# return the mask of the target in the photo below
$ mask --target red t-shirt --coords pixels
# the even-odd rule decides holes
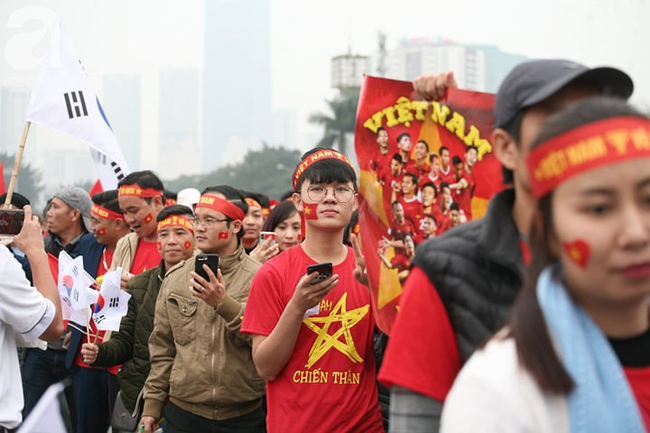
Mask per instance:
[[[147,270],[155,267],[159,265],[162,258],[158,250],[156,242],[148,242],[140,238],[138,243],[133,261],[129,272],[135,275],[137,275]]]
[[[632,367],[624,367],[623,369],[637,402],[646,430],[650,432],[650,366],[645,367],[640,367],[636,368]]]
[[[389,387],[396,385],[443,402],[461,368],[460,356],[454,332],[445,309],[435,289],[426,274],[419,267],[413,267],[405,284],[400,303],[400,310],[390,336],[378,378],[380,382]]]
[[[425,177],[429,173],[431,168],[429,163],[427,160],[422,167],[418,166],[416,160],[409,160],[406,165],[405,170],[407,173],[411,173],[416,175],[418,179]]]
[[[467,184],[466,188],[452,190],[452,197],[454,202],[458,203],[460,209],[466,216],[468,221],[472,219],[471,204],[472,195],[471,192],[474,188],[473,179],[469,177],[464,174],[462,178],[466,180]],[[456,184],[459,181],[455,181]]]
[[[411,260],[406,254],[401,253],[393,255],[395,256],[390,260],[391,267],[399,272],[401,272],[409,269]]]
[[[379,175],[382,176],[378,179],[382,182],[383,199],[384,205],[388,215],[390,215],[391,211],[391,201],[392,193],[394,185],[401,185],[403,177],[403,173],[402,172],[396,176],[391,172],[390,168],[386,168],[386,170]]]
[[[442,181],[442,180],[439,174],[436,178],[431,178],[431,174],[429,171],[429,173],[421,177],[418,183],[419,189],[421,191],[425,184],[429,183],[433,183],[436,187],[437,192],[436,199],[437,200],[440,194],[440,188]]]
[[[377,432],[383,431],[381,412],[378,403],[373,346],[373,333],[374,325],[368,289],[357,282],[352,275],[355,265],[354,253],[350,248],[347,257],[342,264],[334,266],[333,272],[339,276],[339,284],[320,302],[320,312],[303,320],[291,357],[276,379],[267,382],[267,401],[268,405],[267,426],[268,432],[340,432],[344,431]],[[305,274],[307,266],[316,263],[303,252],[302,246],[297,246],[268,261],[259,269],[252,283],[241,329],[245,333],[267,336],[274,330],[300,279]]]
[[[447,172],[444,172],[442,167],[440,167],[439,174],[440,182],[447,182],[448,184],[452,184],[456,182],[456,179],[452,169],[451,165],[450,165]]]
[[[383,154],[379,151],[374,155],[370,161],[370,168],[379,176],[382,172],[386,170],[390,171],[390,164],[392,159],[393,153],[389,151],[385,154]]]
[[[388,234],[396,241],[402,241],[403,239],[404,233],[408,232],[412,235],[416,235],[416,230],[414,225],[410,220],[405,218],[403,223],[399,224],[394,218],[391,222],[391,225]],[[395,253],[401,253],[405,249],[396,247],[395,249]]]
[[[420,220],[423,216],[423,205],[421,201],[416,196],[411,199],[407,199],[402,196],[397,200],[402,204],[404,211],[405,218],[411,222],[417,231],[419,227]]]

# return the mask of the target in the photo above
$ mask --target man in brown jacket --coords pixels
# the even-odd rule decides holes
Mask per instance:
[[[265,427],[265,414],[261,404],[265,390],[264,382],[257,374],[252,360],[250,337],[239,332],[251,281],[260,264],[246,255],[240,240],[242,233],[241,229],[247,206],[241,194],[229,187],[216,187],[205,190],[196,208],[195,233],[197,248],[206,253],[217,253],[220,257],[220,264],[216,275],[204,265],[208,280],[193,272],[196,260],[191,259],[171,269],[164,280],[156,305],[154,328],[149,343],[151,370],[144,387],[144,408],[140,426],[147,433],[152,431],[156,422],[164,415],[167,421],[166,432],[232,431],[263,432]]]

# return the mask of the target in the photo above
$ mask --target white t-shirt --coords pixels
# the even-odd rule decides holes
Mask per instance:
[[[45,298],[29,283],[19,263],[5,246],[0,245],[0,426],[10,429],[16,428],[22,420],[21,412],[24,404],[21,379],[17,353],[17,340],[28,342],[37,339],[51,324],[55,315],[55,306],[51,301]]]
[[[566,397],[541,392],[533,378],[519,363],[514,339],[497,337],[492,339],[483,350],[477,350],[462,369],[444,403],[441,424],[441,431],[458,433],[469,432],[496,432],[500,433],[531,432],[541,432],[556,433],[569,432],[568,404]]]

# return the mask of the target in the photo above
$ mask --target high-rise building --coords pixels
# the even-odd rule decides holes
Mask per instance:
[[[108,74],[103,76],[103,93],[100,98],[103,107],[117,141],[131,170],[136,171],[142,169],[140,153],[142,148],[141,143],[141,80],[139,75],[119,74]]]
[[[0,153],[12,155],[16,153],[19,145],[25,121],[25,116],[30,97],[30,91],[16,88],[1,87],[0,90]]]
[[[334,57],[331,61],[331,84],[333,88],[341,89],[343,88],[356,87],[360,88],[362,86],[364,74],[368,72],[369,66],[368,56],[347,54]]]
[[[298,122],[298,114],[296,108],[286,108],[282,109],[275,109],[273,112],[273,140],[270,144],[273,146],[282,146],[289,149],[300,149],[301,147],[298,138],[298,130],[297,126]]]
[[[497,46],[491,45],[472,45],[470,46],[483,52],[485,56],[485,92],[496,93],[500,84],[507,74],[518,64],[532,59],[527,56],[502,52]]]
[[[401,41],[398,46],[387,52],[386,77],[410,81],[419,75],[453,71],[460,87],[465,89],[495,93],[502,80],[515,65],[531,59],[526,56],[503,52],[495,45],[464,45],[440,39],[417,38]],[[372,59],[372,64],[380,65],[378,53]]]
[[[402,40],[397,47],[388,52],[386,77],[410,81],[422,74],[428,74],[453,70],[460,87],[471,90],[483,91],[485,87],[485,55],[481,50],[471,47],[444,41],[432,41],[424,37],[423,39]]]
[[[198,163],[201,159],[199,143],[199,71],[195,69],[165,69],[160,72],[159,109],[159,173],[164,179],[175,178],[183,174],[192,174],[201,172],[201,167]]]
[[[206,0],[204,4],[205,23],[204,66],[202,81],[202,158],[204,170],[211,170],[230,160],[228,154],[243,150],[237,148],[238,143],[259,143],[271,140],[272,132],[270,46],[270,2],[266,0]]]

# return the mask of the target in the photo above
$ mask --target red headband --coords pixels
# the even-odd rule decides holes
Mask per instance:
[[[101,218],[115,220],[124,220],[124,215],[120,213],[111,210],[96,204],[92,204],[91,213],[96,216]]]
[[[171,226],[177,226],[182,227],[188,230],[193,233],[194,231],[194,225],[189,219],[184,216],[175,215],[171,215],[158,223],[157,227],[157,231],[160,232],[163,228]]]
[[[118,196],[133,196],[143,198],[151,198],[163,195],[163,191],[152,188],[142,188],[137,185],[121,185],[118,190]]]
[[[252,198],[248,197],[245,199],[248,206],[256,207],[262,209],[262,207],[260,203],[256,200]]]
[[[594,169],[604,165],[642,157],[650,157],[650,120],[636,117],[616,117],[587,124],[569,131],[541,144],[530,152],[527,162],[532,190],[535,197],[540,198],[554,189],[557,185],[571,177],[586,171]]]
[[[196,208],[207,208],[215,210],[234,220],[238,220],[242,221],[245,217],[243,210],[231,202],[216,196],[208,194],[201,196],[197,204]]]
[[[342,161],[349,165],[354,170],[353,166],[347,157],[338,151],[332,150],[319,150],[309,155],[303,159],[297,167],[294,173],[292,183],[295,192],[300,177],[310,166],[319,161],[327,159],[337,159]]]

